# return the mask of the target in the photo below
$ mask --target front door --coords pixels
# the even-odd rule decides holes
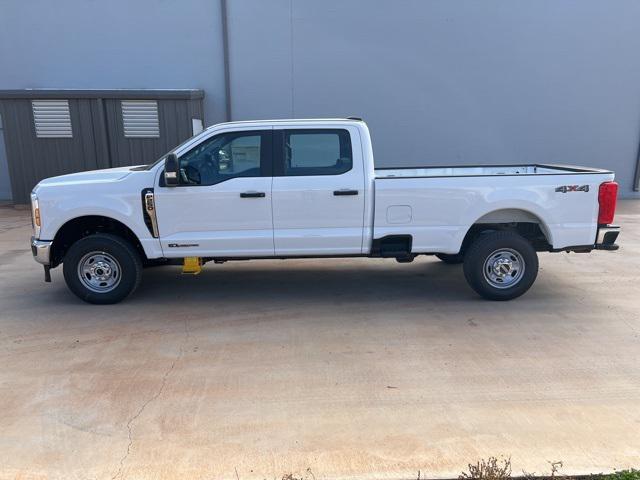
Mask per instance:
[[[273,207],[275,255],[325,255],[360,254],[362,249],[365,197],[365,180],[363,161],[358,130],[354,128],[274,128],[274,153]]]
[[[274,251],[271,197],[272,167],[271,163],[272,149],[271,130],[245,130],[223,133],[207,138],[188,151],[180,155],[180,185],[173,187],[162,186],[162,181],[156,190],[156,208],[161,246],[166,257],[202,256],[221,257],[244,257],[273,256]]]

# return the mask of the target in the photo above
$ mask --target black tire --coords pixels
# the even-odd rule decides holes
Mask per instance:
[[[530,242],[515,232],[503,231],[481,234],[470,246],[466,252],[463,269],[467,282],[478,294],[487,299],[501,301],[513,299],[523,294],[529,289],[536,279],[538,270],[538,261],[537,254]],[[509,282],[514,282],[510,287]]]
[[[464,255],[459,253],[460,254],[451,254],[437,253],[435,256],[443,262],[451,265],[463,263],[464,259]]]
[[[107,234],[93,234],[77,241],[70,247],[63,260],[63,271],[65,280],[69,289],[82,300],[94,304],[112,304],[120,302],[133,293],[140,283],[142,275],[142,262],[139,254],[129,242],[118,236]],[[84,273],[84,279],[80,270],[81,264],[89,269],[98,267],[97,272],[101,274],[108,272],[108,277],[106,281],[100,282],[103,277],[99,277],[94,271]],[[100,264],[95,262],[102,262],[105,268],[100,269]]]

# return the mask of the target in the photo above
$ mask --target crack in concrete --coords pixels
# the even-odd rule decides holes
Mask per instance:
[[[145,401],[134,415],[128,420],[126,425],[128,434],[128,442],[125,454],[123,456],[120,461],[119,467],[115,475],[112,476],[111,480],[115,480],[119,477],[124,478],[122,477],[124,465],[131,452],[131,448],[133,444],[133,424],[141,415],[149,404],[158,399],[162,393],[166,385],[169,376],[175,368],[175,366],[183,356],[185,351],[185,344],[190,336],[190,332],[188,326],[188,318],[184,318],[184,323],[185,335],[179,351],[177,355],[172,362],[170,366],[164,373],[160,387],[155,393]]]

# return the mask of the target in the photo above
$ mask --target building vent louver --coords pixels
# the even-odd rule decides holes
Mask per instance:
[[[72,138],[72,127],[68,100],[32,100],[32,106],[36,136],[39,138]]]
[[[124,133],[124,136],[128,138],[159,138],[159,130],[158,106],[156,101],[152,100],[123,100],[121,103]]]

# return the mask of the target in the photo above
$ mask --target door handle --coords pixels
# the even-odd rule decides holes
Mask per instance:
[[[358,190],[347,189],[343,189],[341,190],[337,190],[333,192],[334,197],[335,196],[349,196],[358,195]]]
[[[265,197],[265,193],[263,192],[244,192],[240,193],[240,195],[241,198],[261,198]]]

